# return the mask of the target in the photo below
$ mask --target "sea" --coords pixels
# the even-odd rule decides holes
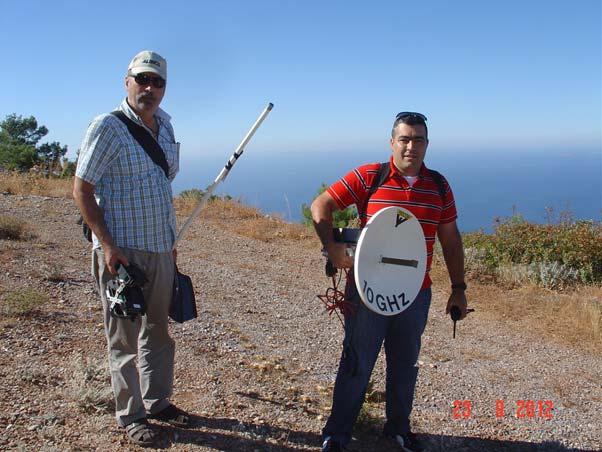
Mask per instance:
[[[425,161],[427,166],[440,172],[447,178],[453,190],[458,210],[458,225],[462,233],[481,230],[491,233],[497,222],[517,214],[534,223],[556,222],[561,218],[602,221],[602,149],[506,150],[464,150],[434,149],[430,146]],[[302,218],[302,205],[311,203],[322,183],[331,184],[360,164],[388,160],[391,150],[383,149],[374,151],[277,151],[268,152],[245,150],[225,180],[217,187],[216,194],[227,194],[244,203],[258,208],[267,215],[277,215],[289,222],[300,222]],[[203,190],[214,181],[230,154],[225,152],[200,153],[191,157],[185,155],[183,150],[181,169],[173,184],[174,194],[194,188]]]

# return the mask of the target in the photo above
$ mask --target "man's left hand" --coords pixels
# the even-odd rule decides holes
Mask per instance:
[[[449,315],[452,307],[455,306],[459,308],[461,313],[459,320],[461,320],[465,318],[467,314],[467,301],[464,290],[453,290],[448,300],[445,313]]]

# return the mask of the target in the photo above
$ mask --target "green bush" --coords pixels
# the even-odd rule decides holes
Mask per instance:
[[[16,316],[30,313],[35,310],[48,301],[48,296],[33,289],[27,288],[6,293],[4,296],[4,301],[2,302],[1,309],[2,313],[8,316]]]
[[[492,272],[500,265],[500,260],[495,248],[492,235],[487,234],[481,231],[469,233],[463,235],[463,243],[465,250],[465,257],[467,266],[472,265],[479,269],[477,270]]]
[[[75,175],[77,164],[76,162],[70,161],[64,159],[64,163],[60,176],[61,178],[66,179],[72,178]]]
[[[35,147],[18,143],[5,143],[0,140],[0,165],[8,170],[25,171],[34,166],[38,161],[38,156]]]
[[[205,192],[199,189],[194,188],[192,189],[183,190],[178,196],[184,199],[193,199],[197,201],[200,201],[205,193]],[[213,201],[217,199],[232,200],[232,196],[226,194],[220,197],[219,195],[212,195],[209,197],[209,201]]]
[[[32,116],[25,118],[14,113],[6,116],[4,120],[0,121],[0,166],[10,170],[26,171],[39,163],[44,163],[48,164],[56,162],[67,152],[67,146],[61,146],[58,142],[44,144],[38,147],[37,145],[40,139],[48,134],[48,129],[44,126],[38,126],[37,120]]]
[[[467,249],[478,249],[480,258],[484,261],[486,269],[494,270],[509,264],[527,265],[536,264],[551,264],[541,267],[534,273],[543,286],[556,286],[558,281],[569,281],[576,271],[578,281],[589,284],[602,282],[602,223],[595,221],[569,221],[557,224],[535,224],[527,222],[518,215],[499,223],[492,235],[477,232],[464,235],[464,244]]]
[[[338,210],[333,213],[333,227],[351,227],[350,223],[358,218],[357,208],[354,205],[343,210]],[[304,203],[301,208],[303,218],[302,222],[309,227],[313,226],[313,221],[310,206]],[[328,187],[325,183],[322,183],[316,195],[316,197],[323,193]]]

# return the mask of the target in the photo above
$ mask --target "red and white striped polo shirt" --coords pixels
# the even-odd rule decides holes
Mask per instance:
[[[456,220],[457,215],[453,193],[447,181],[443,178],[445,193],[443,200],[439,192],[438,186],[423,163],[418,178],[411,187],[395,166],[391,156],[389,177],[385,181],[370,197],[366,211],[367,215],[360,218],[363,227],[372,215],[384,208],[391,206],[400,206],[412,212],[422,226],[426,242],[427,254],[426,274],[423,282],[422,289],[431,287],[430,271],[437,228],[440,223],[448,223]],[[364,203],[374,179],[377,175],[381,163],[371,163],[359,167],[350,172],[341,179],[329,187],[327,191],[335,200],[339,208],[343,209],[353,204],[360,207]]]

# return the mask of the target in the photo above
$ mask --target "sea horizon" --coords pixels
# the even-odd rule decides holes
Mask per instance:
[[[598,149],[578,149],[532,150],[507,152],[503,150],[442,152],[429,148],[425,161],[426,166],[440,172],[447,178],[453,190],[458,210],[458,224],[461,231],[468,232],[482,229],[491,233],[496,220],[519,214],[528,221],[536,223],[557,222],[561,214],[580,220],[602,220],[602,151]],[[270,154],[263,152],[245,152],[216,191],[218,195],[228,195],[267,214],[277,215],[289,222],[300,222],[302,204],[310,204],[322,183],[331,184],[360,164],[387,160],[391,154],[387,148],[376,152],[285,152]],[[174,196],[185,190],[195,188],[203,190],[212,183],[229,156],[212,154],[202,156],[191,162],[185,160],[173,184]]]

